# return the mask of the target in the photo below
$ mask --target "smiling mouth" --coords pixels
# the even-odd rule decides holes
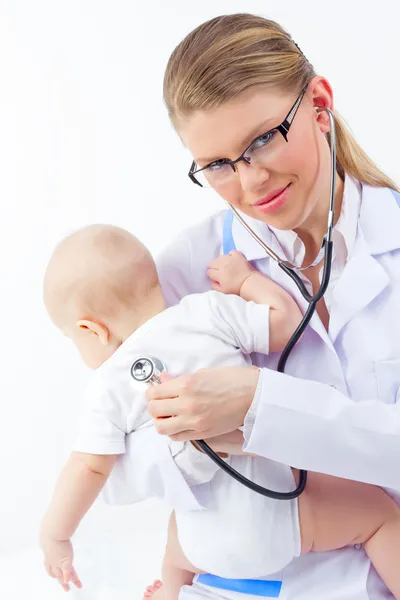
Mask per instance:
[[[261,206],[269,203],[273,201],[283,194],[291,184],[288,184],[288,185],[273,192],[269,194],[255,203],[254,206]]]

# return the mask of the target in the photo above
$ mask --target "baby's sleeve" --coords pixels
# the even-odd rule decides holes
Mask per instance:
[[[265,354],[269,353],[270,326],[269,322],[270,310],[269,306],[258,304],[252,301],[246,301],[241,297],[234,295],[226,295],[220,292],[213,291],[206,294],[209,303],[210,315],[214,328],[223,339],[241,349],[244,354],[250,354],[254,352]]]
[[[83,410],[81,415],[78,436],[73,448],[77,452],[102,455],[116,455],[125,453],[125,439],[127,432],[127,417],[119,394],[108,385],[99,372],[95,372],[93,377],[85,391]]]

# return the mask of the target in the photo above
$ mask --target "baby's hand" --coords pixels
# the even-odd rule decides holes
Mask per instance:
[[[236,251],[232,251],[227,255],[221,255],[210,263],[207,273],[208,277],[212,280],[212,288],[223,293],[240,295],[240,290],[244,282],[255,270],[245,258],[243,255]]]
[[[81,582],[73,566],[73,549],[70,540],[60,541],[47,538],[42,538],[41,542],[45,558],[44,562],[47,573],[52,577],[57,579],[65,591],[69,591],[70,588],[69,583],[73,583],[79,590],[82,586]]]

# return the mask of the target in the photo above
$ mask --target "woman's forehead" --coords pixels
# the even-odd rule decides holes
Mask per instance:
[[[179,133],[185,145],[190,151],[197,164],[206,164],[220,158],[234,158],[242,153],[247,145],[257,136],[280,124],[290,109],[290,99],[285,94],[268,90],[259,90],[225,103],[216,108],[212,109],[197,111],[180,121],[179,128]]]

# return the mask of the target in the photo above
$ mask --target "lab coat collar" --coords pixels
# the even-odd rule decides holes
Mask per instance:
[[[237,249],[250,261],[265,258],[266,254],[264,249],[260,245],[242,225],[237,218],[234,218],[232,224],[232,233]],[[284,258],[284,253],[276,237],[266,224],[256,219],[250,217],[241,212],[241,216],[264,243],[281,257]]]
[[[363,185],[361,206],[356,241],[333,293],[333,301],[328,335],[318,317],[314,315],[310,323],[311,328],[333,349],[332,345],[343,328],[353,317],[374,300],[389,284],[389,275],[374,257],[393,250],[400,248],[400,209],[390,189]],[[265,258],[265,252],[236,219],[233,223],[233,233],[238,249],[250,260]],[[298,292],[294,285],[279,267],[276,261],[270,260],[270,276],[296,298],[301,309],[305,310],[307,304]],[[249,223],[263,240],[282,257],[283,253],[277,245],[277,239],[265,225],[256,220],[247,218]]]

